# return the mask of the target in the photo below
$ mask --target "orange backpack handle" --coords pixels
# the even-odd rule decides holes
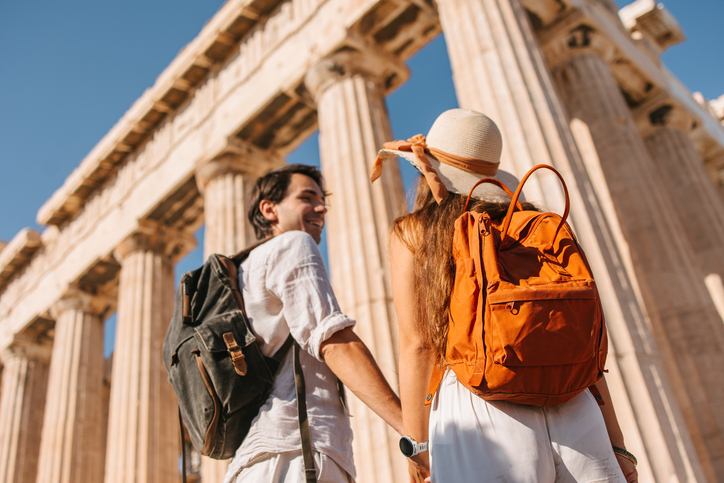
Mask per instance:
[[[547,251],[551,249],[556,238],[561,228],[566,221],[570,210],[570,205],[569,194],[564,179],[556,169],[549,165],[543,164],[539,164],[529,170],[520,182],[512,198],[512,201],[505,218],[503,224],[501,231],[500,246],[502,247],[505,238],[517,204],[519,206],[518,200],[524,185],[532,173],[541,168],[545,168],[551,170],[560,180],[564,191],[566,203],[564,213],[558,226],[551,240],[551,244],[547,247]]]
[[[480,184],[487,183],[493,184],[504,190],[511,198],[513,198],[513,194],[508,187],[498,180],[491,178],[484,178],[475,183],[475,184],[471,189],[467,198],[463,210],[463,214],[467,209],[473,192]],[[518,201],[517,207],[520,211],[524,210],[522,206]]]

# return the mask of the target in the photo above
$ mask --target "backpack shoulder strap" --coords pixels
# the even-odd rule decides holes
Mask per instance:
[[[237,267],[247,258],[251,251],[275,237],[271,236],[260,240],[253,244],[245,248],[236,254],[228,258],[234,262]]]
[[[300,346],[295,342],[293,342],[294,371],[298,411],[298,417],[301,439],[303,459],[305,471],[305,483],[317,483],[316,471],[310,430],[306,406],[306,391],[303,373],[299,358]]]

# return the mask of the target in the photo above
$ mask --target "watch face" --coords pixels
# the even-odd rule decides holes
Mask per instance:
[[[399,445],[401,452],[407,457],[411,457],[414,452],[414,446],[412,441],[408,437],[404,437],[400,439]]]

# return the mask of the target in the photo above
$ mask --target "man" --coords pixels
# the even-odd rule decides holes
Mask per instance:
[[[300,355],[306,386],[307,410],[319,482],[353,482],[355,475],[352,453],[352,433],[348,417],[340,400],[336,384],[337,377],[358,397],[399,433],[402,428],[400,402],[386,381],[368,349],[352,330],[355,322],[340,311],[318,248],[327,210],[323,176],[316,168],[302,165],[287,165],[260,178],[253,189],[248,215],[258,238],[275,237],[253,250],[240,267],[240,285],[251,325],[258,338],[263,353],[269,357],[282,346],[290,333],[301,348]],[[304,482],[304,476],[292,359],[290,350],[280,367],[271,393],[230,465],[225,482]]]

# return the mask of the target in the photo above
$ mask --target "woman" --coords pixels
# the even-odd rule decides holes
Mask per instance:
[[[449,305],[455,273],[451,252],[454,220],[463,212],[466,196],[477,180],[488,177],[496,178],[514,191],[517,185],[516,178],[498,168],[502,142],[497,126],[484,114],[455,108],[441,114],[433,125],[427,137],[417,136],[405,142],[388,143],[377,159],[371,180],[379,176],[381,162],[401,156],[422,172],[413,212],[395,221],[390,239],[390,257],[394,301],[399,323],[400,358],[399,373],[405,435],[400,447],[409,458],[410,481],[423,482],[430,475],[433,483],[480,482],[553,482],[584,481],[637,482],[634,456],[627,452],[605,381],[601,379],[596,385],[603,405],[599,406],[591,393],[586,390],[565,404],[549,409],[497,401],[486,401],[471,392],[458,381],[453,371],[447,369],[430,405],[424,405],[434,367],[439,363],[443,371]],[[488,212],[493,218],[506,214],[510,198],[499,187],[485,183],[475,189],[471,210]],[[535,209],[527,203],[525,209]]]

